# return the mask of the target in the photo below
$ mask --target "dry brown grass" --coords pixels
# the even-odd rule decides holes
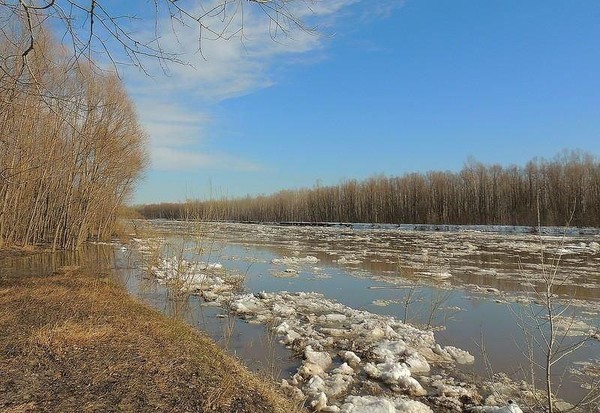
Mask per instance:
[[[298,410],[282,398],[271,386],[250,373],[232,358],[224,354],[211,340],[187,325],[167,318],[137,302],[103,274],[84,274],[72,267],[50,276],[19,279],[0,279],[0,407],[0,412],[149,412],[293,412]]]

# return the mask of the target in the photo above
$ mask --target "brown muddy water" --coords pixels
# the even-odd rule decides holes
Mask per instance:
[[[226,271],[240,275],[244,280],[243,288],[249,292],[315,291],[350,307],[380,314],[390,315],[423,328],[435,328],[436,342],[461,348],[476,356],[473,366],[461,367],[467,375],[488,377],[492,372],[502,372],[519,381],[529,364],[522,354],[528,349],[520,325],[520,315],[537,310],[535,292],[543,288],[543,274],[555,276],[557,303],[569,303],[568,315],[577,321],[577,329],[571,329],[565,340],[566,344],[579,340],[578,335],[599,327],[600,297],[600,236],[594,234],[538,235],[515,232],[489,232],[486,227],[455,228],[451,231],[415,231],[390,228],[301,227],[247,224],[192,224],[169,221],[155,221],[144,224],[152,226],[153,237],[161,237],[163,245],[170,245],[162,252],[185,251],[186,259],[222,265]],[[224,347],[243,360],[249,368],[270,377],[288,378],[300,363],[270,332],[269,326],[248,323],[194,295],[183,301],[172,300],[168,291],[142,270],[145,265],[144,258],[134,246],[113,245],[89,245],[79,253],[40,254],[1,262],[1,277],[49,273],[59,266],[76,264],[112,272],[131,293],[168,315],[182,319],[206,332]],[[596,363],[600,358],[600,342],[594,339],[555,367],[557,379],[567,372],[559,396],[574,402],[586,391],[568,373],[580,362]],[[480,351],[485,346],[485,357]]]

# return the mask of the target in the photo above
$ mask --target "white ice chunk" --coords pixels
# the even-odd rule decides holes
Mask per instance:
[[[295,309],[293,307],[277,303],[273,305],[273,312],[277,315],[281,317],[287,317],[294,314],[295,313]]]
[[[341,408],[341,413],[396,413],[396,411],[394,403],[384,398],[379,398],[371,396],[352,396],[347,398]]]
[[[380,339],[384,337],[385,337],[385,332],[382,328],[378,327],[376,327],[372,329],[367,331],[367,335],[369,335],[372,339],[377,340],[375,339]]]
[[[445,382],[442,380],[436,380],[431,383],[431,385],[435,390],[436,395],[446,397],[459,398],[463,396],[472,396],[472,392],[467,388],[455,385]]]
[[[313,376],[308,382],[306,387],[306,391],[310,394],[318,394],[318,393],[323,391],[325,387],[325,383],[323,379],[321,377],[317,376]]]
[[[427,394],[427,392],[422,386],[415,378],[411,377],[402,377],[398,380],[398,384],[402,387],[409,390],[410,393],[415,396],[423,396]]]
[[[313,398],[314,399],[310,402],[310,406],[316,411],[322,411],[327,405],[327,397],[324,392],[321,392]]]
[[[451,278],[452,276],[452,274],[448,271],[441,271],[443,272],[438,272],[433,274],[433,276],[440,279],[444,279]]]
[[[447,352],[458,364],[469,364],[474,362],[474,357],[468,352],[464,350],[451,346],[446,346],[443,350]]]
[[[373,354],[378,357],[379,360],[392,360],[396,359],[406,351],[406,346],[405,342],[401,340],[393,341],[385,340],[372,349]]]
[[[354,352],[350,351],[345,351],[340,354],[341,358],[351,365],[356,365],[360,364],[361,360]]]
[[[433,413],[433,411],[426,405],[418,401],[406,399],[392,399],[383,397],[369,396],[349,396],[345,401],[340,410],[341,413]]]
[[[333,374],[338,374],[353,375],[355,372],[353,368],[349,366],[345,361],[343,364],[342,364],[337,368],[332,371]]]
[[[515,403],[511,401],[507,405],[499,407],[497,406],[485,406],[472,408],[470,411],[474,413],[523,413],[522,409]]]
[[[410,370],[412,374],[419,373],[426,373],[430,371],[430,366],[426,359],[420,354],[414,351],[405,361]]]
[[[291,265],[306,264],[317,264],[320,260],[313,256],[307,256],[303,258],[294,257],[290,257],[284,256],[285,257],[274,259],[270,262],[273,264]]]
[[[299,369],[298,372],[301,376],[307,377],[316,376],[324,376],[324,369],[320,366],[313,363],[304,362],[302,365]]]
[[[324,352],[314,351],[310,345],[305,348],[304,355],[306,362],[314,364],[319,366],[325,370],[330,366],[332,362],[332,357],[328,352]]]
[[[294,340],[298,339],[302,337],[302,335],[297,332],[293,330],[289,330],[285,336],[283,340],[284,344],[290,344],[294,342]]]
[[[263,309],[264,305],[252,294],[246,294],[238,297],[238,299],[232,303],[230,307],[234,312],[239,313],[245,314],[250,313],[255,313]]]
[[[368,376],[382,381],[389,384],[394,384],[398,383],[399,379],[403,377],[410,377],[411,373],[405,363],[385,362],[376,365],[369,363],[365,364],[364,370]]]
[[[341,395],[347,392],[349,388],[352,384],[354,380],[351,375],[345,374],[334,374],[327,378],[326,383],[326,388],[325,393],[330,397],[336,398]]]
[[[287,333],[290,329],[290,327],[288,323],[284,321],[275,328],[275,332],[278,334],[282,335]]]
[[[396,411],[399,413],[433,413],[432,409],[426,405],[418,401],[412,400],[400,400],[395,403]]]
[[[347,316],[343,314],[342,314],[332,313],[334,314],[329,314],[323,315],[318,318],[318,321],[322,323],[328,323],[343,322],[347,320]]]
[[[351,256],[343,256],[339,258],[336,262],[339,264],[358,264],[362,263],[362,260],[358,259],[353,255],[349,255]]]

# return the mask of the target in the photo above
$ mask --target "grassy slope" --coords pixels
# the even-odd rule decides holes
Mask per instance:
[[[67,269],[49,277],[34,277],[23,279],[7,279],[0,276],[0,412],[50,411],[57,412],[93,411],[104,412],[118,411],[131,412],[295,412],[296,408],[285,401],[270,386],[251,374],[232,358],[226,355],[208,338],[187,325],[167,318],[136,301],[103,274],[85,274],[75,269]]]

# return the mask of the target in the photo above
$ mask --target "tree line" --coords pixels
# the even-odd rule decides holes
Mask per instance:
[[[145,136],[138,123],[135,111],[116,74],[98,74],[91,62],[79,64],[75,70],[64,48],[59,47],[41,27],[35,31],[35,48],[28,49],[31,35],[16,24],[13,30],[4,29],[0,34],[0,55],[3,59],[0,74],[0,245],[51,245],[53,249],[61,248],[74,249],[87,239],[107,239],[113,232],[119,206],[125,202],[146,162]],[[28,50],[26,57],[22,50]]]
[[[540,222],[544,225],[600,226],[600,164],[595,156],[577,151],[566,151],[550,159],[534,159],[522,166],[485,165],[471,160],[458,172],[434,171],[423,173],[410,173],[397,177],[375,176],[362,181],[348,180],[333,186],[316,186],[309,189],[285,190],[269,195],[231,199],[189,201],[185,203],[165,203],[139,206],[138,211],[147,218],[185,219],[190,217],[238,221],[280,222],[293,221],[326,222],[411,223],[440,224],[494,224],[536,226]]]

